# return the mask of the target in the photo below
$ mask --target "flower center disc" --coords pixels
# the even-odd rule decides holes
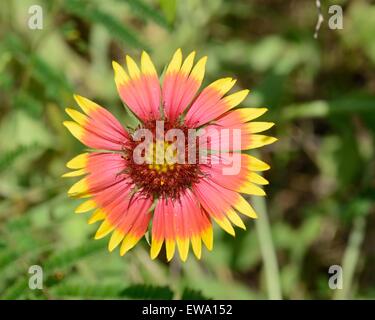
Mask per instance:
[[[156,121],[151,121],[144,124],[140,129],[146,129],[152,136],[152,141],[147,144],[144,138],[138,141],[133,134],[130,142],[124,148],[124,152],[123,157],[126,162],[126,172],[132,180],[138,192],[142,193],[146,196],[156,198],[160,197],[178,199],[180,194],[184,189],[189,188],[195,183],[198,182],[202,174],[199,167],[198,158],[198,140],[195,138],[196,147],[193,149],[195,161],[191,161],[191,153],[189,157],[188,136],[188,128],[182,125],[169,123],[168,121],[164,122],[163,131],[163,138],[156,137]],[[171,129],[177,129],[183,133],[183,139],[170,141],[164,139],[166,132]],[[145,162],[140,164],[133,155],[138,151]],[[182,154],[183,159],[179,158]]]

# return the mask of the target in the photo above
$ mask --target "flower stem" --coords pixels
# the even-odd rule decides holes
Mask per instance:
[[[265,198],[261,197],[253,196],[252,201],[254,208],[258,215],[258,218],[255,223],[258,238],[262,257],[264,265],[268,297],[269,299],[274,300],[281,300],[282,298],[280,280],[278,265],[276,254],[272,239],[271,230],[267,213]]]
[[[344,253],[342,262],[343,278],[343,288],[340,290],[336,290],[334,297],[334,299],[338,299],[341,300],[346,299],[350,299],[351,292],[353,280],[357,265],[358,259],[360,255],[360,248],[362,244],[364,236],[365,228],[365,216],[359,216],[355,218],[353,228],[350,234],[348,245]]]

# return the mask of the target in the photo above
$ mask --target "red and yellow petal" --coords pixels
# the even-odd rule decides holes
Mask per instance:
[[[125,225],[125,221],[124,220],[123,225],[119,225],[120,230],[122,230],[127,233],[122,242],[120,250],[120,255],[123,255],[137,244],[140,239],[144,236],[148,228],[149,223],[151,219],[151,214],[149,210],[153,202],[149,199],[145,201],[145,203],[141,208],[137,208],[137,211],[135,211],[137,218],[136,220],[129,230]],[[132,208],[130,206],[130,211]]]
[[[155,119],[159,119],[160,115],[161,95],[161,88],[156,70],[148,54],[144,51],[141,57],[141,70],[130,56],[126,56],[127,72],[123,69],[121,65],[114,61],[112,63],[115,75],[115,82],[120,96],[124,103],[135,113],[137,117],[144,121]]]
[[[259,121],[248,122],[249,120],[254,119],[263,114],[268,109],[262,108],[242,108],[232,111],[230,111],[217,118],[210,124],[204,127],[201,137],[202,145],[209,149],[223,152],[247,150],[256,148],[271,144],[277,140],[276,138],[258,134],[269,129],[275,125],[271,122],[263,122]]]
[[[108,245],[109,251],[113,251],[121,242],[120,250],[120,254],[123,255],[133,247],[144,235],[148,227],[151,216],[149,210],[152,204],[150,199],[141,198],[137,195],[131,195],[131,185],[124,182],[120,182],[96,193],[93,197],[94,202],[100,206],[100,211],[96,212],[94,216],[90,218],[89,222],[101,220],[104,215],[104,221],[95,234],[95,238],[99,239],[113,232]]]
[[[173,56],[171,61],[168,66],[166,72],[163,82],[162,97],[165,115],[172,122],[178,118],[187,107],[196,94],[203,80],[205,71],[205,65],[208,57],[202,57],[194,67],[193,64],[195,56],[195,52],[190,53],[184,61],[182,61],[182,54],[181,49],[178,49]]]
[[[242,220],[236,213],[237,211],[251,218],[256,218],[256,214],[248,202],[237,192],[227,189],[216,183],[209,178],[204,178],[192,188],[203,208],[219,225],[223,229],[230,234],[234,236],[235,234],[232,223],[242,228],[244,227]]]
[[[122,145],[128,140],[128,134],[114,116],[104,108],[86,98],[76,95],[73,97],[84,112],[84,114],[76,110],[69,108],[65,109],[68,114],[74,121],[64,121],[63,123],[73,135],[75,137],[84,144],[91,148],[110,150],[121,150]]]
[[[254,149],[274,143],[277,139],[276,138],[264,135],[251,133],[260,129],[261,125],[265,129],[273,126],[273,123],[264,122],[258,127],[253,127],[249,125],[252,123],[245,124],[237,128],[224,128],[215,124],[209,125],[203,128],[200,137],[200,147],[208,150],[225,152],[229,152]]]
[[[84,153],[70,160],[67,164],[70,168],[82,167],[77,171],[82,171],[86,176],[74,184],[68,191],[69,196],[77,198],[83,198],[96,195],[101,191],[111,187],[115,188],[120,184],[128,189],[131,186],[127,180],[127,176],[123,174],[119,175],[125,168],[124,160],[122,158],[120,154],[110,153]]]
[[[235,80],[228,78],[224,78],[216,81],[204,89],[191,106],[188,111],[185,118],[185,123],[189,126],[194,127],[198,127],[216,119],[231,109],[237,106],[245,99],[249,92],[249,90],[242,90],[230,95],[223,97],[233,86],[235,84]]]
[[[223,127],[236,127],[244,123],[248,122],[257,118],[264,114],[266,111],[267,113],[267,108],[240,108],[227,112],[216,119],[215,118],[214,123],[219,125]]]
[[[97,222],[100,221],[104,220],[106,218],[106,214],[100,209],[98,209],[94,211],[94,212],[91,216],[88,221],[88,224],[92,224]]]
[[[201,171],[211,178],[215,183],[228,189],[242,193],[263,196],[266,194],[262,189],[256,185],[264,185],[268,184],[268,181],[251,170],[251,166],[248,165],[248,161],[247,155],[236,153],[228,154],[230,153],[225,153],[218,155],[211,155],[209,165],[201,165]]]
[[[153,259],[157,257],[162,247],[165,242],[166,254],[168,261],[172,259],[177,248],[182,261],[187,260],[190,244],[194,253],[199,260],[201,256],[201,245],[202,241],[210,251],[212,248],[212,228],[211,223],[206,213],[202,209],[191,191],[186,191],[178,200],[164,199],[159,199],[155,209],[152,225],[152,229],[151,258]]]
[[[86,167],[88,157],[89,153],[83,153],[76,156],[69,161],[68,162],[66,165],[69,169],[81,169]]]
[[[94,200],[90,199],[91,200],[87,200],[79,205],[75,210],[75,213],[84,213],[90,211],[94,209],[98,206]]]
[[[83,202],[76,208],[75,213],[81,213],[91,211],[96,209],[88,221],[90,224],[98,221],[102,222],[95,235],[95,239],[100,239],[113,232],[109,242],[108,249],[112,252],[121,242],[120,253],[122,256],[135,245],[143,236],[147,230],[151,215],[149,211],[152,204],[151,199],[140,198],[131,194],[132,185],[127,179],[126,175],[119,175],[124,169],[124,163],[121,155],[110,153],[86,153],[78,156],[69,161],[67,165],[71,168],[80,168],[86,172],[87,176],[73,185],[68,192],[70,196],[81,197],[90,197],[90,199]]]

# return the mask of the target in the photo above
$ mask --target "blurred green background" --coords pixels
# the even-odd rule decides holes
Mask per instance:
[[[257,299],[277,298],[292,299],[316,299],[375,298],[374,140],[375,132],[375,6],[374,1],[322,1],[323,22],[317,39],[312,38],[318,15],[314,0],[182,0],[138,0],[78,1],[6,0],[0,4],[0,299],[166,298]],[[81,94],[105,106],[124,122],[126,116],[113,81],[112,60],[123,61],[126,53],[138,59],[143,48],[149,51],[160,73],[178,46],[186,54],[196,49],[198,56],[209,55],[204,85],[223,75],[238,78],[237,89],[250,88],[251,93],[243,105],[269,108],[270,112],[263,118],[277,123],[271,133],[280,139],[277,143],[260,151],[260,157],[273,166],[265,175],[271,182],[266,199],[250,199],[262,216],[256,221],[246,220],[247,231],[238,230],[236,239],[215,228],[214,251],[204,251],[202,260],[198,261],[191,255],[183,265],[176,259],[168,265],[162,257],[154,262],[149,259],[149,245],[144,241],[124,257],[106,250],[108,238],[98,241],[92,239],[97,226],[86,224],[87,216],[73,213],[79,201],[68,199],[66,192],[72,181],[61,179],[67,161],[84,148],[62,127],[65,107],[75,106],[72,93]],[[344,11],[344,30],[328,29],[328,7],[333,4],[340,4]],[[30,290],[28,268],[35,264],[42,265],[44,272],[44,290]],[[330,290],[328,268],[336,263],[344,269],[343,290]],[[28,29],[29,7],[37,3],[43,7],[43,30]]]

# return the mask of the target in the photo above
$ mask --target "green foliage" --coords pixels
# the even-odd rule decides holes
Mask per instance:
[[[102,241],[92,241],[79,247],[56,254],[51,257],[45,261],[44,266],[47,270],[53,270],[58,269],[65,268],[73,264],[83,258],[105,248],[106,244]]]
[[[35,149],[39,147],[38,146],[37,144],[32,144],[34,145],[25,145],[27,146],[22,145],[14,149],[4,153],[0,156],[0,171],[5,170],[10,166],[18,159],[23,156],[27,153],[31,151],[35,151]]]
[[[22,279],[17,280],[7,288],[1,296],[2,299],[7,300],[12,300],[20,298],[24,292],[28,289],[28,280],[24,278],[20,278]]]
[[[85,5],[82,1],[76,0],[67,0],[65,4],[65,8],[70,11],[70,12],[90,21],[90,22],[95,23],[102,25],[112,34],[120,41],[121,41],[127,45],[132,46],[136,48],[147,48],[147,46],[139,37],[136,33],[132,31],[128,28],[122,23],[117,20],[110,15],[99,9],[93,6]]]
[[[185,288],[182,294],[181,300],[207,300],[208,298],[204,296],[200,290],[196,290],[188,288]]]
[[[80,281],[76,284],[64,283],[53,288],[52,293],[53,295],[58,297],[73,298],[81,298],[83,297],[93,299],[114,299],[120,295],[122,288],[117,285],[105,285],[107,286],[99,285],[83,285]]]
[[[175,0],[160,0],[160,6],[164,13],[169,23],[173,23],[175,19],[176,13],[177,1]]]
[[[169,26],[170,19],[166,20],[166,18],[151,6],[147,4],[147,3],[140,0],[120,0],[125,2],[133,9],[135,13],[143,19],[148,19],[169,30],[170,30],[170,24]]]
[[[54,297],[77,298],[86,297],[92,299],[114,299],[118,297],[128,299],[147,299],[156,300],[154,299],[171,300],[175,296],[174,292],[167,286],[155,286],[143,284],[132,285],[124,288],[121,284],[105,285],[84,285],[80,282],[74,283],[68,283],[70,282],[57,285],[52,288],[51,293]],[[208,300],[200,291],[187,288],[185,288],[181,297],[182,300]]]
[[[0,270],[7,267],[9,265],[14,261],[15,261],[18,256],[19,255],[15,252],[10,250],[4,249],[3,249],[0,255]]]
[[[119,293],[120,297],[125,297],[133,299],[158,299],[169,300],[173,298],[173,293],[169,287],[165,286],[140,285],[133,285],[126,288]]]

